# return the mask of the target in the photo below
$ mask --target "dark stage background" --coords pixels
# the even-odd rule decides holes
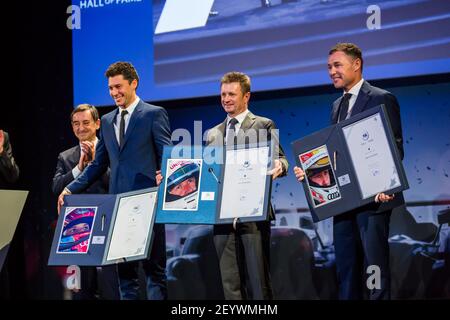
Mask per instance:
[[[31,190],[12,244],[7,262],[12,285],[10,297],[14,299],[63,299],[62,268],[46,267],[56,216],[56,197],[52,195],[50,188],[58,153],[76,144],[69,122],[69,116],[73,106],[71,31],[66,27],[68,1],[56,1],[51,3],[32,2],[21,8],[16,4],[14,18],[7,26],[10,58],[4,60],[6,82],[0,127],[10,133],[14,154],[21,171],[18,189]],[[431,245],[437,232],[436,212],[450,207],[450,170],[450,89],[449,74],[410,78],[381,80],[372,83],[392,91],[400,100],[405,141],[405,167],[411,187],[405,194],[409,206],[396,212],[392,217],[390,242],[392,251],[393,297],[401,299],[434,298],[450,298],[448,246],[449,238],[448,228],[441,230],[440,249]],[[285,299],[336,299],[336,288],[330,222],[326,221],[315,226],[310,221],[304,196],[290,171],[289,176],[274,184],[274,202],[278,217],[273,229],[272,271],[276,298]],[[170,299],[200,298],[221,298],[214,255],[201,254],[212,250],[209,228],[202,226],[167,226],[169,291]],[[280,129],[282,143],[289,157],[290,165],[294,165],[289,144],[292,140],[326,126],[331,102],[340,94],[328,85],[319,87],[257,93],[252,96],[251,111],[273,118]],[[222,120],[224,116],[218,97],[171,101],[158,103],[168,109],[172,127],[193,129],[193,120],[202,121],[203,131]],[[117,50],[126,45],[126,39],[118,39]],[[112,107],[100,108],[102,114],[110,111]],[[447,258],[441,253],[447,249]]]

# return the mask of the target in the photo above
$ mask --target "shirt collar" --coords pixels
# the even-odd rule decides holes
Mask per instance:
[[[241,125],[247,115],[250,112],[247,108],[245,111],[234,117],[238,122]],[[229,121],[233,118],[228,115],[227,118],[227,126],[228,128]]]
[[[118,114],[120,115],[123,110],[125,110],[127,111],[129,116],[131,117],[131,115],[134,111],[136,107],[140,100],[140,99],[137,95],[136,98],[126,109],[124,109],[120,107],[117,109],[119,109]]]
[[[364,81],[363,77],[359,82],[352,87],[347,93],[349,93],[353,96],[357,97],[362,86]],[[346,93],[344,90],[344,94]]]

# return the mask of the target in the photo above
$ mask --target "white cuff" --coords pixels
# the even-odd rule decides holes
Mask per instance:
[[[375,202],[377,203],[381,202],[379,200],[380,193],[378,193],[375,197]]]
[[[81,169],[80,171],[77,164],[72,170],[72,174],[75,180],[78,176],[82,173]]]

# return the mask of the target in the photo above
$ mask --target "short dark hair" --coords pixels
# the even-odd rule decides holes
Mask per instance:
[[[240,83],[241,90],[243,94],[245,94],[251,90],[251,81],[249,76],[241,72],[237,72],[233,71],[235,72],[230,72],[225,74],[222,78],[221,81],[221,85],[227,83],[225,84],[237,82]]]
[[[350,56],[355,59],[360,59],[361,63],[361,73],[363,69],[363,61],[362,52],[360,48],[355,44],[351,43],[338,43],[334,47],[333,46],[329,52],[329,55],[339,51],[344,53],[349,56]]]
[[[133,65],[129,62],[125,62],[119,61],[114,63],[109,66],[105,73],[106,78],[114,77],[115,76],[120,75],[131,84],[132,81],[136,79],[138,83],[139,81],[139,77],[136,70]]]
[[[94,121],[95,123],[98,119],[99,121],[99,115],[98,111],[93,105],[87,104],[80,104],[73,110],[70,117],[72,123],[74,114],[78,113],[79,112],[83,112],[89,110]]]

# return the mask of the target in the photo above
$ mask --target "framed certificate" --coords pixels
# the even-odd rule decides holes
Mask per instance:
[[[156,223],[199,224],[219,224],[232,223],[236,218],[242,222],[266,220],[271,186],[271,176],[267,174],[272,164],[271,147],[265,143],[261,145],[238,146],[231,148],[227,148],[215,146],[164,146],[162,172],[165,173],[159,190],[158,205]]]
[[[223,176],[223,185],[218,221],[231,221],[238,217],[242,222],[266,219],[268,200],[271,183],[271,176],[267,174],[271,164],[270,149],[268,145],[258,147],[254,147],[246,148],[242,146],[235,149],[231,148],[226,150],[225,166]]]
[[[82,266],[99,266],[148,258],[152,237],[152,231],[155,218],[155,211],[157,200],[157,188],[149,188],[121,194],[114,195],[102,194],[98,195],[88,194],[80,194],[65,196],[65,205],[61,210],[52,244],[48,265],[69,265],[74,264]]]
[[[305,172],[305,179],[303,185],[314,222],[319,221],[374,202],[376,194],[383,192],[389,194],[400,192],[409,188],[408,182],[404,171],[384,105],[379,105],[330,127],[326,128],[306,137],[293,142],[292,147],[297,163]]]
[[[106,247],[107,249],[103,263],[108,264],[127,261],[146,259],[148,255],[155,215],[157,196],[156,188],[148,190],[142,190],[118,195],[114,212],[113,219],[114,224],[109,233]]]
[[[398,166],[396,162],[390,145],[381,113],[378,112],[344,126],[343,125],[342,129],[351,161],[358,184],[360,193],[363,199],[373,198],[377,193],[390,191],[401,186]]]

